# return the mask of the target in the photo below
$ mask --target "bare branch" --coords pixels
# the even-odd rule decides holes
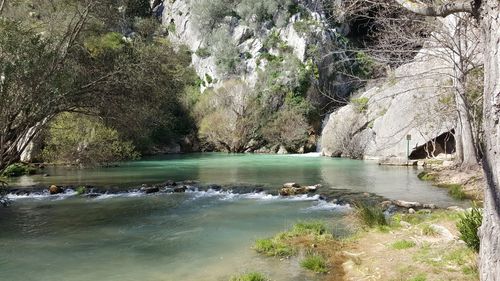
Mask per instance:
[[[474,1],[463,1],[457,2],[447,3],[440,5],[429,5],[410,0],[394,0],[406,9],[414,13],[425,16],[444,17],[453,14],[464,12],[473,14],[474,10]]]

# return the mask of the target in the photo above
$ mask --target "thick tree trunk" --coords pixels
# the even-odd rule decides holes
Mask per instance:
[[[483,224],[480,231],[481,242],[480,255],[480,278],[484,281],[500,280],[500,169],[500,0],[483,0],[481,18],[483,26],[485,47],[485,74],[484,119],[485,147],[483,164],[488,184],[485,193],[484,213]]]

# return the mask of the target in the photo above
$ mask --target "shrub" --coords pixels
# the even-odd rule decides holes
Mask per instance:
[[[361,203],[357,203],[355,207],[356,207],[356,211],[357,215],[365,225],[369,227],[382,226],[388,225],[385,215],[383,211],[380,207],[376,206],[369,206],[365,204]]]
[[[234,42],[227,29],[228,28],[224,26],[214,31],[210,39],[210,53],[214,56],[218,71],[223,75],[228,76],[238,74],[241,69],[239,69],[241,59],[240,55],[239,50]]]
[[[457,222],[457,227],[460,233],[460,238],[466,243],[468,247],[478,252],[480,247],[480,239],[478,234],[478,230],[482,223],[482,217],[483,217],[481,209],[474,206],[471,210],[462,215],[458,223]]]
[[[273,20],[279,27],[287,22],[283,19],[288,19],[290,15],[287,9],[294,4],[294,0],[241,0],[236,9],[237,14],[246,22],[254,25],[258,25],[266,21]]]
[[[24,164],[20,163],[16,163],[11,165],[6,168],[2,175],[2,176],[7,177],[19,177],[25,175],[31,175],[36,173],[37,169],[31,166]]]
[[[236,276],[231,277],[230,281],[269,281],[269,279],[262,274],[257,272],[252,272],[250,273],[244,274]]]
[[[199,29],[205,32],[210,32],[220,25],[223,21],[225,17],[233,14],[234,1],[230,0],[197,0],[192,2],[192,10],[196,24],[198,25]]]
[[[309,125],[302,111],[297,108],[287,108],[280,111],[275,115],[274,119],[267,124],[262,130],[262,135],[267,142],[274,145],[282,145],[288,148],[295,148],[304,143],[308,137],[308,131]]]
[[[46,146],[41,154],[46,161],[61,163],[78,164],[83,166],[94,165],[105,165],[114,162],[137,158],[138,154],[135,150],[131,142],[121,140],[117,131],[106,126],[101,120],[97,118],[79,114],[64,113],[59,116],[50,124]]]
[[[120,52],[125,46],[125,41],[123,40],[123,36],[119,33],[115,32],[111,32],[105,34],[101,36],[91,36],[85,40],[84,45],[93,57],[98,57],[104,55],[109,52]]]
[[[413,247],[416,245],[415,242],[406,240],[401,240],[394,242],[391,246],[393,249],[400,250],[408,249]]]
[[[301,261],[300,265],[304,268],[312,271],[318,273],[326,273],[328,272],[327,265],[326,261],[324,257],[320,255],[310,255],[305,258],[305,259]]]

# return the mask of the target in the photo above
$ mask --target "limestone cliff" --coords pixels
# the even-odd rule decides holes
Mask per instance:
[[[418,148],[433,140],[446,137],[451,138],[450,132],[456,127],[456,115],[453,109],[453,99],[449,89],[451,85],[450,74],[452,68],[448,61],[440,58],[428,50],[422,50],[413,62],[399,67],[383,82],[376,86],[370,88],[351,99],[351,103],[331,114],[325,126],[322,137],[322,154],[329,156],[340,156],[351,151],[360,151],[365,158],[380,158],[393,157],[406,158],[408,141],[406,136],[411,135],[409,143],[410,153],[418,153]],[[438,140],[442,142],[436,149],[436,154],[453,148],[443,146],[449,142]]]

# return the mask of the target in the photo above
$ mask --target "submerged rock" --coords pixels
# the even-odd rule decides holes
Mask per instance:
[[[51,185],[49,188],[49,193],[52,195],[59,194],[64,192],[63,188],[59,187],[55,185]]]
[[[422,204],[418,202],[410,202],[401,200],[397,200],[393,202],[395,203],[394,204],[400,207],[407,208],[417,208],[422,207]]]

